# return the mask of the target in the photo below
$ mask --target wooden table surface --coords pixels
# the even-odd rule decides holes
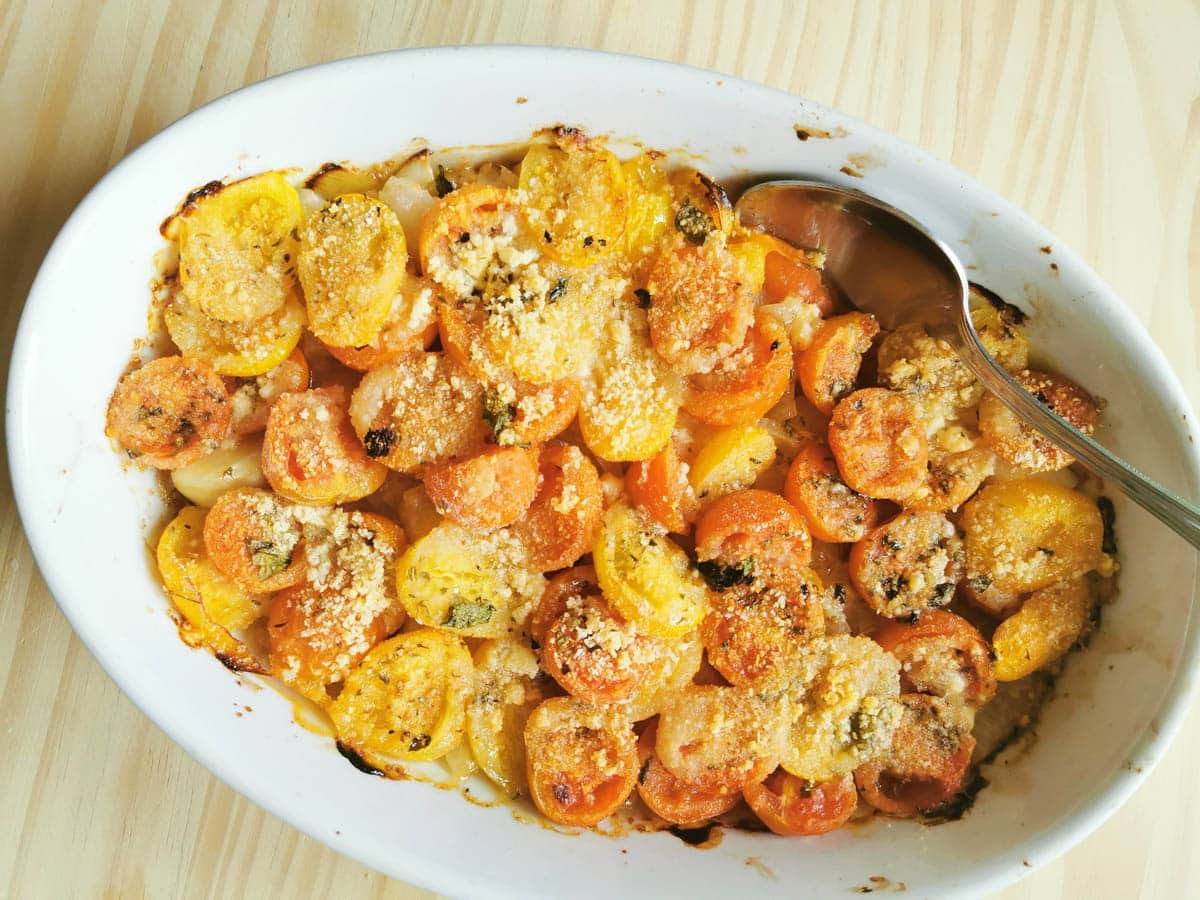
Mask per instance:
[[[419,45],[501,42],[595,47],[691,63],[788,89],[870,121],[952,162],[1023,207],[1075,249],[1122,295],[1162,348],[1199,407],[1200,279],[1200,4],[1183,0],[1156,2],[799,3],[535,2],[286,3],[278,0],[121,2],[0,0],[0,340],[5,348],[0,379],[7,379],[8,353],[26,293],[53,236],[81,196],[125,154],[180,115],[236,87],[299,66],[369,51]],[[0,486],[0,836],[0,894],[21,897],[430,897],[340,857],[235,794],[173,745],[122,696],[71,632],[35,569],[6,478]],[[1200,710],[1195,709],[1167,756],[1133,799],[1083,844],[1000,896],[1008,898],[1173,897],[1200,890]]]

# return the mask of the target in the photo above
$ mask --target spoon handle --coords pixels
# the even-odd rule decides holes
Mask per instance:
[[[1157,483],[1079,431],[1039,402],[1019,385],[985,350],[966,315],[958,317],[957,349],[964,361],[988,390],[1025,422],[1079,461],[1082,465],[1106,481],[1115,483],[1128,498],[1148,511],[1195,547],[1200,549],[1200,509]]]

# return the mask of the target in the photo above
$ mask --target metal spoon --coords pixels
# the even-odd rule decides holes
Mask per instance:
[[[736,205],[743,224],[765,230],[800,247],[819,248],[825,252],[825,270],[854,306],[875,316],[884,329],[893,329],[905,323],[923,323],[930,334],[950,344],[982,384],[1028,425],[1100,477],[1119,486],[1125,495],[1200,549],[1200,508],[1167,490],[1066,422],[1027,392],[985,350],[969,316],[967,280],[962,265],[951,250],[908,215],[862,192],[814,181],[780,180],[755,185],[744,192]]]

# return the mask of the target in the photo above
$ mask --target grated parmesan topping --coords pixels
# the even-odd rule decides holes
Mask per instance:
[[[319,654],[332,654],[333,671],[343,675],[374,645],[374,624],[396,601],[392,573],[398,547],[382,535],[360,512],[349,512],[336,507],[324,508],[295,505],[290,512],[302,531],[306,581],[311,591],[306,597],[308,603],[318,608],[311,609],[300,636]]]
[[[676,174],[662,176],[663,212],[640,210],[642,183],[611,203],[628,230],[580,237],[592,255],[563,256],[560,235],[587,232],[594,209],[575,209],[596,187],[525,166],[520,190],[514,170],[492,164],[438,166],[436,181],[427,154],[422,166],[375,169],[384,184],[328,203],[304,189],[300,258],[305,299],[284,250],[264,250],[264,264],[248,267],[198,231],[181,265],[219,264],[227,279],[166,278],[160,291],[168,329],[183,355],[205,358],[226,375],[236,440],[256,417],[296,396],[281,364],[308,323],[315,388],[293,410],[287,466],[299,481],[348,471],[346,413],[373,466],[387,465],[391,487],[364,499],[364,507],[397,515],[413,543],[396,571],[403,539],[355,509],[301,506],[266,492],[255,495],[251,561],[264,572],[283,561],[303,571],[303,582],[279,595],[294,606],[295,639],[281,631],[271,670],[306,691],[316,674],[318,700],[402,621],[469,639],[475,667],[460,701],[494,738],[489,751],[524,772],[553,771],[553,799],[593,802],[601,779],[629,772],[635,723],[659,715],[657,753],[664,767],[694,788],[782,768],[803,780],[823,781],[902,754],[900,679],[960,703],[970,684],[960,653],[949,638],[920,641],[899,660],[865,636],[885,616],[902,619],[950,602],[968,564],[955,510],[997,471],[992,434],[975,426],[982,388],[948,345],[917,325],[886,334],[876,356],[877,382],[910,400],[928,442],[909,426],[893,442],[910,459],[930,450],[925,482],[872,537],[865,564],[844,544],[813,543],[815,577],[801,586],[768,579],[757,571],[719,594],[706,587],[692,557],[691,523],[713,498],[750,485],[783,493],[789,462],[807,440],[825,441],[827,423],[790,388],[760,422],[727,425],[681,410],[686,390],[755,390],[761,344],[745,340],[758,309],[778,319],[795,351],[809,348],[823,323],[820,307],[799,296],[760,306],[761,249],[732,213],[695,234],[672,213],[682,197]],[[455,523],[450,501],[439,511],[422,484],[427,465],[472,456],[493,443],[555,453],[559,433],[567,435],[561,474],[538,475],[538,498],[514,524],[482,534]],[[1033,514],[1004,532],[994,511],[977,513],[972,528],[992,541],[966,579],[968,599],[999,614],[1023,599],[999,588],[1040,578],[1068,553],[1021,540]],[[630,573],[619,585],[638,597],[575,594],[546,630],[540,665],[525,631],[547,585],[534,557],[584,525],[592,530],[554,566],[588,565],[587,548],[608,549]],[[604,509],[630,509],[624,463],[651,460],[674,440],[680,479],[653,498],[668,504],[688,489],[687,528],[679,546],[638,510],[639,526],[593,545],[597,474]],[[416,677],[428,690],[405,693],[368,667],[380,709],[355,711],[364,730],[420,720],[429,732],[452,687],[429,665]],[[1023,370],[1028,348],[1006,319],[985,306],[974,314],[983,340],[1009,370]],[[462,228],[439,218],[432,247],[419,246],[426,214],[442,196],[472,182],[501,189],[485,203],[439,204],[435,212],[463,216]],[[475,505],[505,490],[504,472],[483,467],[461,493],[460,502]],[[269,315],[242,322],[219,322],[206,310],[261,302],[278,295]],[[650,601],[679,638],[652,637],[636,600]],[[321,354],[318,334],[349,367],[367,370],[347,402],[345,370]],[[380,313],[389,308],[367,343],[332,339]],[[822,488],[830,508],[859,497],[833,474]],[[1094,549],[1079,564],[1108,577],[1118,569],[1113,556]],[[445,348],[422,352],[419,337],[439,324]],[[573,697],[544,699],[548,673]],[[718,671],[738,686],[702,684]],[[583,703],[592,687],[613,702]],[[386,261],[374,238],[391,238]],[[651,223],[666,229],[635,241]],[[363,352],[353,364],[339,350]]]
[[[976,404],[982,395],[983,388],[947,342],[930,336],[921,325],[904,325],[884,338],[879,351],[879,380],[881,384],[908,397],[916,408],[927,435],[931,436],[951,422],[959,412]]]
[[[899,662],[867,637],[841,635],[818,638],[806,643],[792,673],[790,689],[798,713],[791,729],[792,746],[783,763],[790,773],[818,782],[847,772],[888,752],[902,713],[899,697]]]

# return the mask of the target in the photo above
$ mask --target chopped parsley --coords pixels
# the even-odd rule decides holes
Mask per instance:
[[[292,554],[288,552],[283,552],[272,543],[265,541],[250,541],[247,546],[251,553],[251,561],[258,570],[260,579],[266,580],[285,570],[292,563]]]
[[[451,628],[462,629],[484,624],[490,621],[495,609],[491,604],[481,601],[465,601],[454,604],[451,608],[445,626]]]
[[[443,197],[456,189],[457,185],[446,176],[444,166],[438,165],[435,179],[435,186],[436,192],[439,198]]]
[[[993,582],[992,578],[984,573],[979,575],[971,576],[968,580],[971,589],[978,594],[981,594],[989,588]]]
[[[507,403],[500,397],[499,392],[493,389],[484,390],[482,417],[488,424],[497,440],[503,431],[513,422],[516,414],[516,403]]]
[[[693,204],[690,199],[685,199],[682,205],[676,214],[674,221],[676,229],[691,243],[698,246],[703,244],[708,236],[716,227],[712,218],[702,210]]]
[[[388,456],[398,439],[396,432],[391,428],[369,429],[364,438],[364,445],[368,457],[374,459]]]
[[[710,588],[719,591],[724,591],[736,585],[753,582],[755,565],[753,558],[747,558],[736,565],[730,566],[724,566],[714,560],[705,560],[697,563],[697,569]]]

